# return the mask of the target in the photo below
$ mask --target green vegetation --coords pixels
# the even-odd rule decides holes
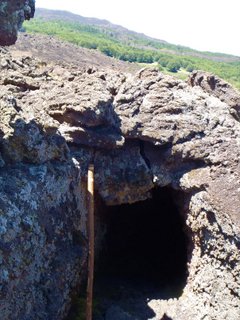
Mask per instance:
[[[178,70],[186,70],[188,73],[194,70],[202,70],[210,72],[215,74],[224,79],[235,86],[236,88],[240,89],[240,62],[219,62],[197,57],[187,56],[173,55],[164,53],[166,54],[161,54],[158,63],[164,68],[168,71],[175,73],[180,71]]]
[[[25,22],[24,27],[27,32],[32,32],[45,34],[58,37],[62,40],[70,42],[89,49],[96,49],[108,56],[116,58],[125,61],[143,63],[147,65],[156,64],[164,72],[170,73],[182,78],[186,78],[189,72],[196,70],[202,70],[212,72],[232,84],[240,90],[240,58],[235,57],[230,55],[199,52],[186,47],[173,45],[162,41],[153,39],[130,31],[123,31],[109,27],[105,27],[96,25],[88,25],[75,22],[70,22],[59,20],[45,20],[41,18],[36,18],[29,22]]]

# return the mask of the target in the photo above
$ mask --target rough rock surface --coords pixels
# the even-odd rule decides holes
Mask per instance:
[[[35,8],[35,0],[0,0],[0,45],[11,45],[15,43],[17,39],[17,32],[21,27],[24,20],[28,20],[34,16]]]
[[[65,63],[83,68],[91,68],[89,67],[105,69],[106,68],[110,68],[117,71],[126,72],[135,72],[140,69],[138,64],[121,61],[115,58],[110,58],[98,51],[80,47],[65,41],[58,40],[57,37],[38,34],[29,34],[21,31],[18,35],[17,43],[9,48],[14,56],[27,55],[36,58],[51,64],[58,64],[60,60],[62,65]]]
[[[236,91],[229,84],[222,80],[216,77],[212,74],[207,74],[203,72],[194,72],[189,80],[189,84],[192,86],[199,86],[205,91],[218,98],[222,101],[228,104],[232,109],[232,113],[236,115],[238,120],[239,120],[240,112],[240,98],[238,94],[236,94]]]
[[[189,276],[182,296],[178,299],[149,301],[149,306],[156,312],[156,319],[161,319],[164,315],[174,320],[199,319],[214,320],[238,320],[240,315],[239,299],[240,295],[239,219],[240,195],[240,124],[237,118],[239,93],[212,75],[204,74],[202,81],[197,80],[201,74],[193,74],[188,84],[150,69],[143,70],[134,75],[124,74],[113,71],[103,71],[91,68],[84,70],[72,66],[48,65],[28,57],[12,58],[7,50],[1,48],[0,57],[0,168],[0,202],[0,311],[2,320],[63,319],[69,309],[71,295],[80,283],[85,270],[86,254],[86,170],[90,161],[95,163],[96,190],[107,205],[129,203],[147,199],[155,186],[169,186],[179,192],[179,207],[185,219],[191,241],[188,266]]]

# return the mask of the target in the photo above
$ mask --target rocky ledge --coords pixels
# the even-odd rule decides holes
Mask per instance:
[[[182,295],[177,299],[162,301],[162,314],[156,314],[156,320],[164,315],[174,320],[199,319],[218,320],[238,320],[240,312],[239,302],[240,270],[239,244],[240,170],[240,125],[239,120],[240,94],[215,76],[205,73],[193,73],[187,83],[150,69],[141,70],[134,75],[93,68],[80,69],[75,66],[48,65],[28,57],[13,58],[6,49],[1,49],[0,56],[0,152],[0,266],[0,311],[2,320],[63,319],[69,310],[72,297],[85,275],[87,242],[86,225],[86,175],[88,163],[95,162],[96,193],[107,206],[140,201],[149,198],[153,189],[167,186],[179,194],[178,206],[186,225],[186,232],[189,238],[188,279]]]

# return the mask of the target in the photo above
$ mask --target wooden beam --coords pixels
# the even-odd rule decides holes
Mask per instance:
[[[87,295],[86,316],[86,320],[92,320],[93,298],[93,292],[94,270],[94,165],[90,163],[88,170],[88,188],[87,186],[88,194],[88,234],[89,248],[88,261],[88,274]]]

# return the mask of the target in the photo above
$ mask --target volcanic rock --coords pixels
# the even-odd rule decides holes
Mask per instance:
[[[17,39],[17,32],[21,27],[24,20],[28,20],[34,16],[35,6],[35,0],[17,0],[19,1],[11,0],[1,0],[0,3],[0,45],[11,45],[15,43]]]
[[[160,320],[164,313],[174,320],[199,319],[224,320],[238,320],[240,312],[239,304],[240,268],[239,246],[240,168],[240,124],[237,117],[240,94],[215,76],[204,73],[194,73],[189,80],[189,84],[151,69],[144,69],[133,75],[110,70],[82,69],[75,66],[50,65],[28,57],[13,58],[6,49],[1,49],[0,56],[0,152],[0,266],[0,311],[2,320],[33,319],[64,319],[69,310],[72,297],[86,275],[87,247],[87,199],[86,176],[88,165],[91,161],[95,166],[96,194],[106,206],[137,202],[149,198],[153,189],[167,186],[176,192],[176,201],[185,223],[186,232],[189,238],[188,277],[182,295],[177,299],[150,301],[149,306],[161,305],[161,312],[155,316]],[[96,202],[96,213],[102,209]]]

